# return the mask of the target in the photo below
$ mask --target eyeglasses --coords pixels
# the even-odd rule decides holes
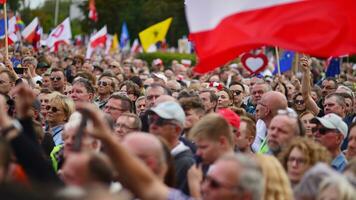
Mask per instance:
[[[104,87],[108,85],[108,82],[104,81],[99,81],[98,84],[98,86],[104,86]]]
[[[303,165],[306,164],[306,160],[303,158],[298,158],[290,156],[287,161],[288,162],[292,163],[295,162],[299,165]]]
[[[312,131],[313,133],[317,132],[321,135],[325,135],[330,132],[340,132],[336,129],[329,129],[325,127],[315,127],[311,129],[313,130]]]
[[[61,77],[51,77],[50,80],[53,81],[60,81],[61,79]]]
[[[154,124],[158,126],[162,126],[168,124],[174,124],[171,120],[167,119],[164,119],[155,114],[151,114],[149,115],[148,116],[148,120],[149,124]]]
[[[300,105],[304,104],[304,100],[295,100],[294,103]]]
[[[49,111],[53,111],[51,112],[55,113],[60,110],[56,107],[52,107],[48,105],[47,107],[46,105],[46,110]]]

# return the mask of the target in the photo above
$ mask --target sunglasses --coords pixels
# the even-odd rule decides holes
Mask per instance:
[[[61,79],[61,77],[51,77],[50,80],[53,81],[60,81]]]
[[[48,111],[52,111],[53,113],[57,113],[55,112],[59,111],[59,109],[55,107],[52,107],[48,105],[47,107],[46,105],[46,110]]]
[[[148,116],[148,120],[149,124],[154,124],[158,126],[162,126],[168,124],[174,124],[170,121],[172,120],[164,119],[162,118],[157,115],[153,114],[152,114]]]
[[[107,82],[103,81],[99,81],[98,84],[100,86],[107,86],[109,84]]]
[[[320,135],[325,135],[330,132],[335,131],[339,132],[337,131],[339,130],[334,129],[330,129],[323,127],[321,127],[317,128],[319,127],[314,127],[313,129],[312,127],[312,132],[314,133],[318,131]]]
[[[108,68],[117,68],[118,66],[113,65],[109,65]]]
[[[234,95],[235,94],[237,96],[241,94],[243,92],[239,90],[234,90],[236,91],[232,91]]]
[[[294,100],[295,104],[299,104],[300,105],[304,104],[304,100],[295,100],[295,102]]]

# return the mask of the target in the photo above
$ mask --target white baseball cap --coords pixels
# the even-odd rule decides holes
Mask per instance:
[[[315,117],[316,120],[321,123],[320,124],[326,128],[331,129],[336,129],[341,133],[342,133],[345,139],[347,136],[348,131],[348,127],[346,123],[343,121],[341,117],[333,113],[331,113],[321,117]]]

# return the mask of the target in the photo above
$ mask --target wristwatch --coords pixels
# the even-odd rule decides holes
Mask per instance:
[[[7,127],[1,129],[0,131],[0,135],[5,136],[11,131],[15,129],[17,129],[19,132],[22,131],[22,126],[18,120],[13,120],[11,125]]]

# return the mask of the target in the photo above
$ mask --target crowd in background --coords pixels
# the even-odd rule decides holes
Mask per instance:
[[[196,74],[189,63],[175,60],[168,64],[157,58],[150,64],[132,55],[113,54],[109,55],[97,54],[85,60],[83,50],[74,46],[68,46],[55,53],[40,48],[37,52],[30,47],[10,48],[8,60],[3,49],[0,58],[0,199],[214,199],[290,200],[295,199],[315,199],[324,200],[333,199],[356,200],[356,95],[355,65],[345,61],[341,67],[341,74],[336,77],[325,77],[325,60],[303,56],[298,62],[298,70],[272,76],[251,76],[239,62],[227,65],[205,74]]]

